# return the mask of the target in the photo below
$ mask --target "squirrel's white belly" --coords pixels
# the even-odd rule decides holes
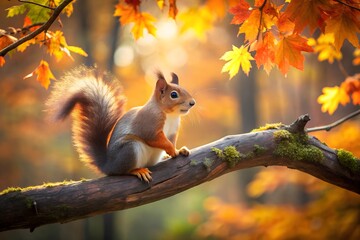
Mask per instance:
[[[151,147],[141,142],[136,142],[135,146],[136,150],[135,152],[138,154],[138,159],[137,163],[136,168],[141,168],[149,166],[152,166],[156,164],[162,160],[166,153],[162,149],[156,148]],[[177,115],[168,115],[165,122],[163,129],[164,133],[168,138],[172,135],[177,133],[180,122],[180,117]]]

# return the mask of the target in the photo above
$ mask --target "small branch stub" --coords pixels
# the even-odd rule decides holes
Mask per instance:
[[[301,133],[305,134],[305,127],[308,121],[309,122],[311,120],[310,116],[307,114],[305,114],[301,116],[291,124],[287,127],[286,126],[286,130],[287,130],[292,133]]]

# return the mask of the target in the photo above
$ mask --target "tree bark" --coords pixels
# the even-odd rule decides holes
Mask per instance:
[[[250,133],[228,136],[216,141],[194,149],[189,157],[179,157],[165,161],[151,168],[153,181],[149,183],[143,182],[133,176],[108,176],[97,179],[67,183],[65,182],[56,186],[40,186],[23,189],[15,189],[3,192],[0,196],[0,231],[23,228],[28,228],[32,231],[39,226],[56,222],[63,223],[96,215],[134,207],[156,201],[176,194],[230,172],[246,168],[277,165],[299,170],[305,172],[325,181],[360,194],[360,174],[353,172],[339,163],[336,151],[328,147],[312,136],[307,141],[308,146],[320,150],[322,154],[321,159],[300,160],[287,157],[280,157],[275,154],[277,146],[282,142],[274,136],[279,128]],[[280,126],[280,128],[296,134],[306,134],[304,130],[306,122],[311,119],[306,115],[301,117],[289,126]],[[241,155],[235,162],[227,162],[227,158],[215,153],[214,148],[223,149],[232,145]]]

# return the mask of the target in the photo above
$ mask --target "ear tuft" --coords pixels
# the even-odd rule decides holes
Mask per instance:
[[[167,83],[165,79],[163,74],[159,71],[158,70],[157,75],[158,79],[156,85],[156,90],[158,94],[163,94],[165,91],[167,87]]]
[[[179,81],[178,77],[175,73],[171,73],[172,79],[171,83],[178,85],[179,85]]]

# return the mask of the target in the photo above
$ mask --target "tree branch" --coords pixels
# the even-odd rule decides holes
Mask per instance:
[[[59,6],[55,8],[55,9],[47,22],[46,22],[39,28],[34,31],[23,37],[17,41],[9,45],[0,51],[0,56],[4,56],[10,51],[14,49],[23,43],[35,37],[42,32],[48,30],[53,23],[57,18],[65,7],[73,1],[74,0],[64,0]]]
[[[280,125],[276,127],[272,126],[267,130],[225,137],[219,140],[192,150],[192,154],[188,157],[179,157],[165,161],[151,168],[153,181],[148,184],[139,180],[133,176],[114,176],[85,181],[65,183],[55,186],[39,186],[26,189],[10,189],[0,194],[0,231],[22,228],[28,228],[32,230],[41,225],[58,222],[63,223],[92,216],[134,207],[156,201],[176,194],[230,172],[242,169],[258,166],[268,166],[277,165],[299,170],[338,186],[360,194],[360,174],[347,167],[341,165],[337,155],[337,151],[328,147],[313,137],[306,138],[303,127],[310,118],[306,114],[289,126]],[[295,152],[289,148],[289,153],[283,153],[279,151],[279,147],[300,136],[302,145]],[[302,157],[298,157],[302,154],[309,154]]]
[[[356,111],[334,122],[328,125],[327,125],[316,127],[306,129],[306,132],[310,133],[308,132],[322,131],[324,130],[329,131],[333,128],[352,118],[355,117],[360,114],[360,109]]]

